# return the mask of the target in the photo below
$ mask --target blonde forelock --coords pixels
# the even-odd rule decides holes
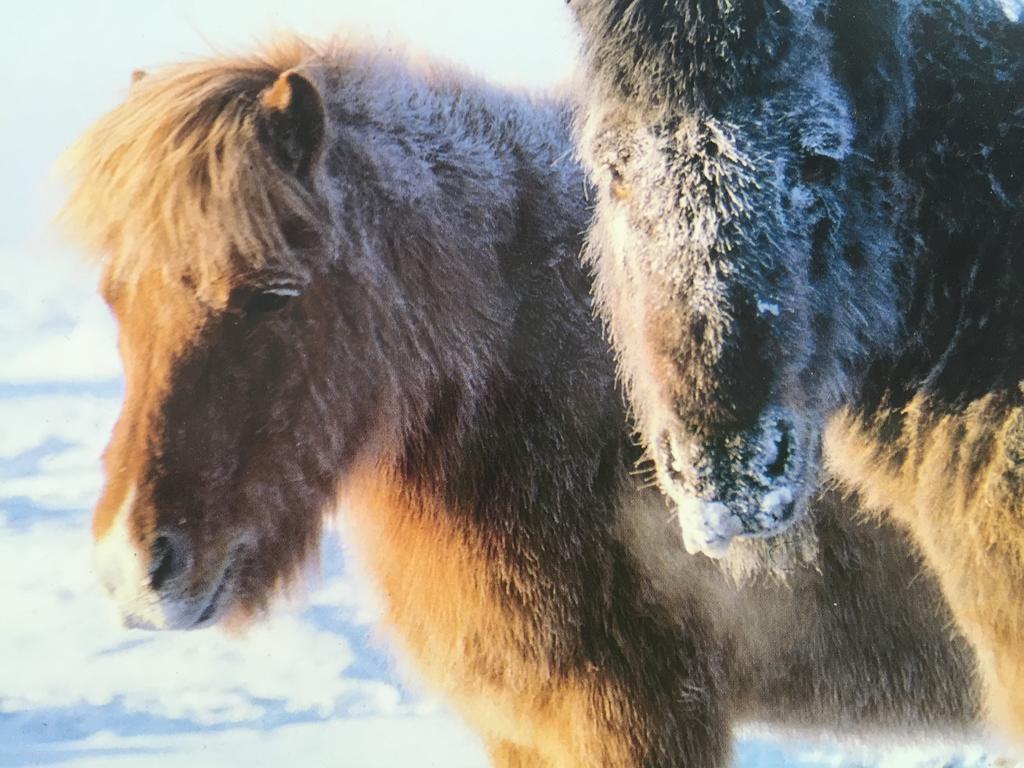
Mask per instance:
[[[314,54],[307,45],[295,39],[265,51],[257,57],[210,60],[165,68],[136,81],[124,102],[95,123],[63,160],[73,187],[62,216],[63,222],[102,259],[106,283],[131,283],[143,271],[154,267],[188,277],[200,286],[235,276],[270,269],[301,273],[309,268],[289,242],[288,231],[298,226],[315,231],[323,226],[323,212],[310,185],[281,169],[259,139],[256,122],[260,94],[284,72],[299,66]]]

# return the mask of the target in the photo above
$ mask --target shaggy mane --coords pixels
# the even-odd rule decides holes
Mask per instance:
[[[135,82],[123,103],[96,122],[65,156],[63,164],[74,185],[60,219],[102,258],[107,284],[131,283],[148,267],[160,266],[168,275],[187,276],[201,290],[234,274],[244,275],[271,269],[302,275],[309,270],[288,242],[287,233],[297,226],[321,231],[324,214],[311,189],[277,166],[259,140],[254,118],[259,107],[259,95],[282,73],[314,58],[315,50],[296,38],[267,47],[256,56],[212,59],[168,67]]]

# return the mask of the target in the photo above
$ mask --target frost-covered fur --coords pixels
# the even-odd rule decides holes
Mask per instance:
[[[597,272],[596,291],[660,485],[676,503],[688,548],[722,555],[734,538],[772,536],[802,517],[818,486],[823,452],[832,471],[907,525],[939,576],[959,623],[986,662],[991,707],[1010,725],[1024,731],[1024,470],[1016,450],[1024,363],[1024,262],[1021,257],[1024,160],[1024,32],[991,0],[571,0],[584,37],[585,74],[578,134],[581,151],[598,190],[597,214],[589,237],[589,257]]]
[[[732,725],[751,720],[816,729],[956,732],[977,724],[977,690],[966,644],[948,631],[948,610],[900,533],[883,525],[857,522],[828,495],[814,505],[815,560],[793,567],[786,581],[755,576],[738,586],[713,560],[684,553],[663,498],[632,473],[636,460],[610,350],[592,313],[589,279],[577,258],[587,218],[582,171],[573,163],[566,106],[495,91],[467,78],[348,44],[323,54],[296,45],[252,59],[201,62],[149,75],[84,138],[71,161],[77,184],[67,217],[104,255],[103,291],[118,320],[127,380],[125,404],[105,459],[107,482],[94,519],[100,571],[129,623],[150,628],[193,628],[258,614],[316,550],[322,516],[341,498],[359,555],[380,589],[390,634],[419,671],[479,731],[499,767],[714,768],[727,765]]]

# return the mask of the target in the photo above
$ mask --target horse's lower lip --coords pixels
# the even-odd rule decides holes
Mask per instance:
[[[195,622],[193,626],[198,627],[209,621],[215,614],[217,610],[219,601],[226,589],[231,575],[232,570],[229,565],[224,571],[217,586],[211,596],[207,604],[203,609]]]

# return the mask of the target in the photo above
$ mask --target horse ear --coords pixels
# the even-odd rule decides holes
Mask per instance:
[[[277,161],[286,170],[300,177],[309,176],[319,156],[325,132],[325,115],[322,101],[315,85],[307,78],[295,72],[285,72],[280,75],[274,84],[265,89],[260,96],[260,111],[259,124],[260,138]]]

